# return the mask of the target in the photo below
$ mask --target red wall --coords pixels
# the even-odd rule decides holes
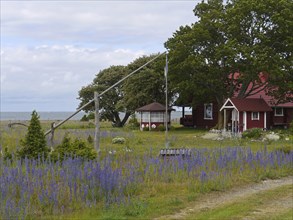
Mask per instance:
[[[193,115],[194,125],[199,128],[209,128],[209,129],[213,127],[217,124],[218,117],[218,113],[219,109],[217,104],[215,103],[213,103],[213,119],[211,120],[204,119],[204,104],[199,105],[194,109],[193,109],[192,113]]]
[[[287,116],[286,122],[289,123],[290,126],[290,124],[293,120],[293,108],[288,108],[283,110],[285,110],[286,118]]]
[[[259,120],[251,120],[251,112],[247,112],[247,129],[254,128],[264,128],[264,112],[260,112],[259,115]]]
[[[287,125],[288,126],[293,120],[293,108],[284,108],[283,110],[284,115],[282,116],[274,116],[274,111],[271,112],[271,126],[283,125]]]

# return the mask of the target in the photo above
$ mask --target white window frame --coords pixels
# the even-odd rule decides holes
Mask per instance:
[[[274,108],[274,116],[284,116],[284,111],[283,107],[278,107]],[[280,109],[281,110],[281,114],[277,114],[277,109]]]
[[[258,112],[251,112],[251,120],[259,120],[260,117],[260,113]],[[254,113],[257,113],[257,117],[254,117]]]
[[[211,103],[208,103],[204,104],[204,120],[213,120],[213,104]],[[207,108],[210,107],[211,107],[210,116],[211,117],[206,117],[209,116],[205,113],[207,113]]]

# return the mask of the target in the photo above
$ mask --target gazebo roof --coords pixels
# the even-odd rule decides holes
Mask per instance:
[[[157,102],[153,102],[153,103],[143,106],[135,110],[138,112],[164,112],[165,110],[165,106]],[[173,110],[170,106],[168,109],[168,111],[173,111],[174,109]]]

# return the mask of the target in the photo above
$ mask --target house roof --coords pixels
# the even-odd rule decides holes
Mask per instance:
[[[266,73],[261,73],[263,72],[259,73],[259,79],[262,85],[258,90],[259,90],[258,92],[252,95],[247,96],[246,98],[263,98],[268,105],[272,107],[286,107],[293,108],[293,102],[279,103],[278,102],[274,97],[268,95],[266,90],[265,87],[264,89],[265,85],[264,83],[268,81],[269,75]],[[229,77],[230,79],[234,78],[232,79],[236,80],[241,77],[241,73],[235,72],[234,74],[230,74]],[[247,91],[251,90],[253,83],[251,82],[248,86]],[[236,90],[233,97],[237,97],[238,93]],[[291,96],[290,96],[288,97],[293,97]]]
[[[157,102],[153,102],[153,103],[146,105],[135,110],[138,112],[164,112],[166,108],[165,106]],[[168,109],[168,111],[170,111],[174,110],[174,108],[173,110],[170,106]]]
[[[230,98],[232,99],[227,99],[227,100],[223,106],[222,106],[221,110],[225,108],[233,108],[235,107],[238,111],[242,111],[261,112],[265,112],[272,111],[271,107],[266,103],[264,99],[260,98],[247,98],[243,99],[235,98]]]
[[[247,97],[245,97],[249,99],[254,98],[252,99],[256,98],[260,98],[264,99],[267,104],[272,107],[276,107],[274,106],[281,107],[288,107],[293,108],[293,102],[282,103],[278,104],[280,103],[277,104],[277,101],[272,97],[266,94],[267,93],[263,90],[258,93]]]

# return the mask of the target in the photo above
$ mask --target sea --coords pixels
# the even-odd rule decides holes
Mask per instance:
[[[31,112],[0,112],[0,121],[26,121],[31,119]],[[64,120],[73,114],[75,112],[38,112],[39,117],[40,115],[40,120],[49,120],[51,121]],[[182,112],[180,111],[173,111],[171,114],[171,120],[179,120],[182,116]],[[85,113],[81,111],[72,117],[70,120],[80,120],[85,114]],[[192,114],[189,112],[185,112],[185,114]],[[139,113],[135,116],[139,117]]]

